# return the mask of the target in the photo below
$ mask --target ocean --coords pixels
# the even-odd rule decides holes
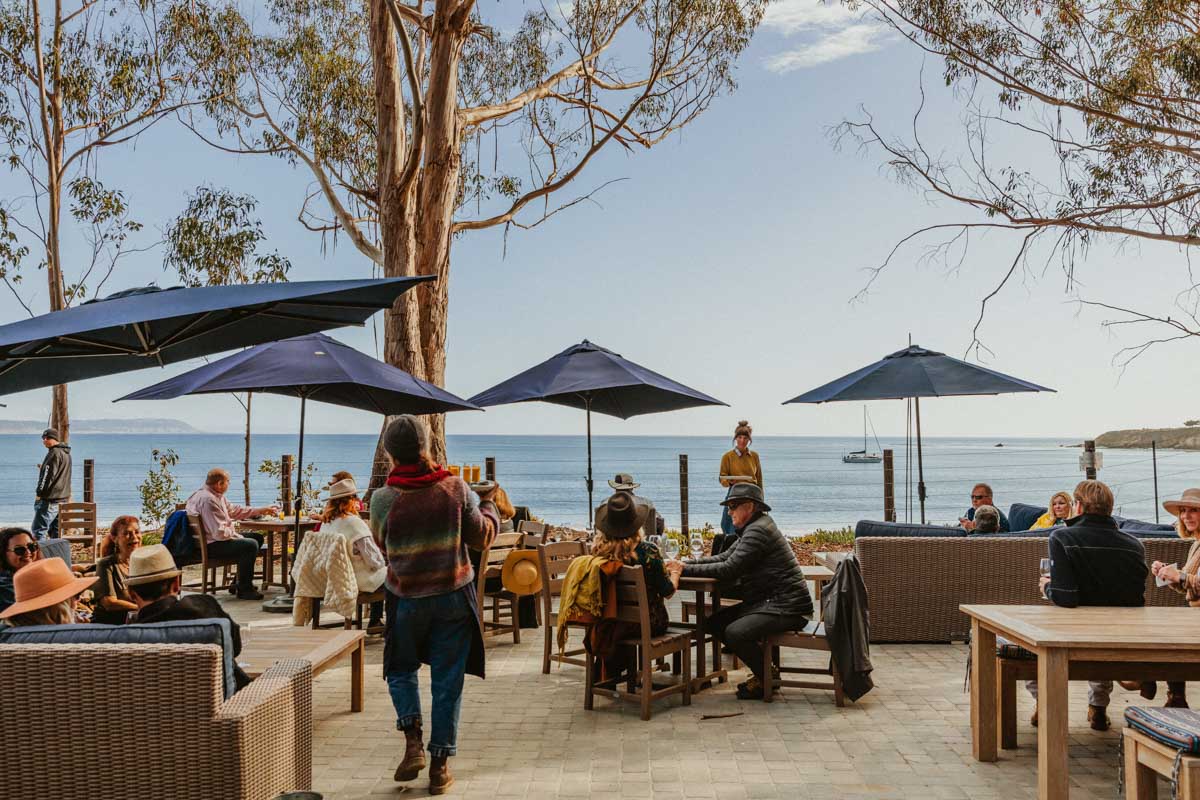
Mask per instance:
[[[766,494],[781,529],[793,534],[852,525],[861,518],[883,519],[882,465],[843,464],[841,454],[861,447],[861,437],[762,437],[753,442],[762,459]],[[930,438],[924,441],[925,478],[928,489],[927,518],[938,523],[953,523],[968,506],[971,486],[977,481],[989,482],[1003,511],[1014,501],[1044,504],[1055,491],[1072,488],[1081,478],[1078,443],[1051,439]],[[230,498],[241,501],[243,439],[239,434],[77,435],[72,437],[74,495],[82,500],[83,459],[96,460],[96,498],[100,520],[142,511],[138,487],[152,466],[151,449],[172,448],[181,458],[174,472],[186,495],[200,486],[209,467],[224,466],[233,476]],[[449,462],[483,465],[486,457],[497,458],[497,477],[516,504],[529,506],[533,514],[553,524],[586,525],[586,439],[581,436],[452,436],[448,438]],[[719,460],[731,444],[725,437],[663,437],[603,436],[592,439],[597,504],[610,492],[606,481],[618,472],[631,472],[643,484],[637,492],[651,499],[672,528],[680,523],[679,454],[688,455],[690,525],[718,524],[723,490],[717,483]],[[0,435],[0,521],[27,525],[31,518],[37,467],[45,452],[36,436]],[[1155,520],[1153,465],[1149,450],[1106,450],[1100,475],[1115,491],[1119,515]],[[317,435],[306,436],[305,459],[315,466],[322,483],[336,470],[348,469],[366,486],[376,435]],[[274,503],[279,494],[275,480],[256,471],[259,462],[297,451],[295,435],[256,434],[252,439],[251,487],[254,505]],[[1166,499],[1200,483],[1200,452],[1160,451],[1158,457],[1159,496]],[[881,445],[896,451],[896,501],[900,520],[906,514],[904,440],[880,438]],[[912,479],[912,518],[917,520],[915,451]]]

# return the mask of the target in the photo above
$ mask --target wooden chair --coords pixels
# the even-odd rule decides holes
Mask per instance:
[[[517,532],[526,534],[527,541],[535,537],[538,541],[533,546],[535,547],[545,542],[548,530],[548,526],[544,523],[527,520],[522,520],[517,527]]]
[[[555,601],[561,594],[564,576],[572,560],[585,554],[585,545],[581,542],[560,542],[538,545],[537,550],[542,582],[542,623],[544,630],[544,648],[542,668],[543,674],[549,674],[551,661],[585,667],[587,662],[578,657],[586,651],[583,647],[565,650],[561,655],[557,653],[555,642],[558,617]],[[587,629],[585,625],[578,623],[567,623],[572,627]]]
[[[802,631],[791,631],[773,635],[764,640],[763,649],[764,664],[778,669],[780,676],[776,679],[773,669],[767,669],[764,676],[763,697],[764,702],[771,703],[775,689],[779,687],[812,688],[833,691],[836,707],[844,707],[844,695],[839,673],[834,667],[832,651],[825,633],[824,622],[810,622]],[[829,666],[822,668],[783,667],[780,659],[782,647],[788,647],[830,654]],[[818,682],[814,680],[789,680],[784,678],[784,674],[819,675],[830,676],[831,682]]]
[[[340,624],[345,630],[364,629],[363,616],[363,608],[375,602],[383,602],[385,598],[384,589],[371,593],[360,592],[357,597],[354,616],[345,618]],[[322,609],[322,598],[312,597],[311,602],[310,626],[312,630],[339,628],[339,623],[334,622],[321,624],[320,620]],[[372,626],[368,624],[365,630],[369,634],[384,634],[386,630],[386,624],[381,624]]]
[[[97,516],[96,504],[89,502],[60,503],[58,521],[59,537],[71,543],[84,545],[87,553],[93,562],[99,558],[98,547]]]
[[[497,534],[489,548],[482,551],[477,578],[477,593],[479,601],[480,621],[484,637],[512,634],[514,644],[520,644],[519,614],[517,608],[518,597],[502,588],[491,591],[486,591],[486,583],[489,578],[500,578],[501,568],[510,551],[520,549],[523,533],[514,533]]]
[[[670,628],[664,635],[652,637],[650,633],[649,602],[642,567],[623,566],[619,572],[609,580],[616,581],[617,619],[624,622],[635,623],[639,626],[639,635],[635,638],[620,639],[616,644],[630,648],[630,652],[636,654],[632,661],[624,690],[618,688],[616,679],[608,679],[601,683],[596,681],[596,674],[600,667],[599,659],[588,655],[585,660],[585,710],[592,710],[596,693],[619,699],[626,697],[639,699],[641,709],[641,719],[645,721],[651,719],[651,702],[673,694],[682,694],[683,705],[691,705],[691,666],[690,653],[693,642],[693,631]],[[654,687],[655,660],[679,653],[682,658],[682,675],[680,681],[660,688]]]
[[[200,555],[201,579],[200,584],[192,583],[182,588],[207,594],[216,591],[229,584],[229,567],[236,567],[237,559],[232,557],[208,557],[207,544],[199,515],[188,513],[187,516],[189,528],[197,542],[197,549]],[[223,567],[222,581],[218,585],[215,572],[217,567]]]

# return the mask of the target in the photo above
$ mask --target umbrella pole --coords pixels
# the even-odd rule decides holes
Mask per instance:
[[[919,398],[914,398],[916,422],[917,454],[918,456],[918,496],[920,504],[921,516],[921,525],[926,524],[925,508],[926,494],[926,489],[923,477],[923,462],[921,428]]]
[[[298,551],[300,535],[300,515],[303,502],[302,490],[304,470],[304,462],[303,458],[306,400],[306,395],[301,394],[300,424],[296,486],[294,506],[295,523],[294,521],[293,541]]]
[[[585,399],[586,411],[587,445],[588,468],[586,482],[588,497],[588,528],[590,533],[593,526],[593,489],[592,450],[591,421],[591,400],[590,396]]]

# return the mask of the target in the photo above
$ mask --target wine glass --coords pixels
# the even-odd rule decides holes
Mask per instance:
[[[703,556],[704,543],[702,535],[700,531],[693,531],[690,541],[689,546],[690,555],[691,559],[696,560]]]
[[[675,560],[678,558],[680,551],[679,543],[672,537],[664,537],[662,548],[663,555],[668,560]]]

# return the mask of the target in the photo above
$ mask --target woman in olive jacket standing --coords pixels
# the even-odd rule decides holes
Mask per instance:
[[[717,555],[684,563],[673,561],[668,568],[687,577],[713,578],[723,582],[739,581],[743,602],[717,611],[709,620],[710,630],[753,671],[753,678],[738,687],[738,699],[762,699],[764,673],[762,642],[770,634],[803,628],[814,613],[813,602],[802,572],[789,543],[766,512],[770,511],[760,487],[751,482],[732,486],[722,505],[728,508],[738,536],[731,547]]]

